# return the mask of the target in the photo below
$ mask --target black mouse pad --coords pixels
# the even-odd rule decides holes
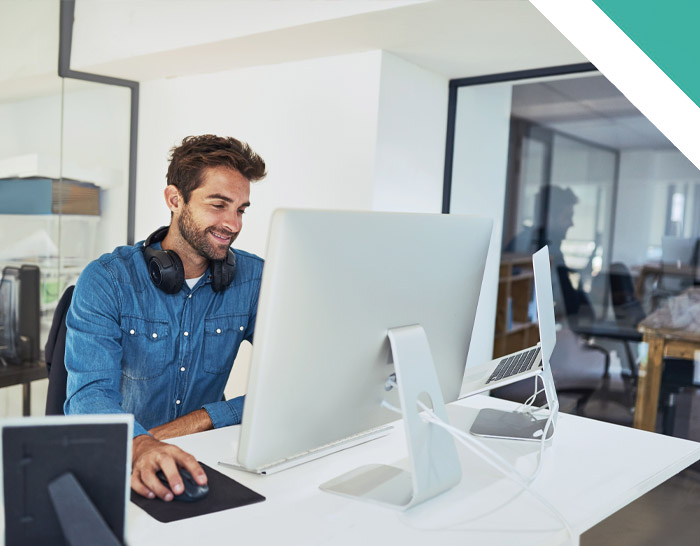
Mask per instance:
[[[200,462],[208,478],[209,492],[207,496],[195,502],[183,502],[174,500],[169,502],[165,502],[159,499],[149,499],[131,491],[131,501],[144,510],[151,516],[162,523],[170,522],[225,510],[264,501],[265,497],[246,487],[238,482]]]

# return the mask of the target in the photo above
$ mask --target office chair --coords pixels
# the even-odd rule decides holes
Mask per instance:
[[[625,264],[617,262],[610,265],[609,277],[611,300],[616,323],[626,335],[623,339],[629,365],[629,373],[636,382],[637,372],[631,344],[640,342],[643,338],[637,329],[639,322],[645,318],[646,314],[641,302],[637,298],[632,278],[629,270]]]
[[[72,298],[74,286],[69,286],[62,295],[55,310],[45,349],[45,358],[49,380],[45,415],[64,415],[63,407],[66,397],[66,390],[67,374],[64,361],[66,333],[66,317]]]
[[[596,337],[607,337],[605,328],[598,327],[594,311],[589,299],[581,287],[574,288],[570,275],[575,272],[564,265],[558,265],[557,270],[567,323],[572,332],[585,342],[585,348],[599,352],[603,354],[605,361],[603,377],[609,377],[610,359],[609,350],[595,342]]]

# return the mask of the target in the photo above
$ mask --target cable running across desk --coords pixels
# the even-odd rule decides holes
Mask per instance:
[[[460,443],[466,447],[473,447],[475,453],[486,462],[516,482],[534,497],[562,523],[569,536],[570,541],[573,545],[575,535],[566,518],[545,498],[530,488],[530,484],[537,478],[542,466],[545,444],[550,428],[554,425],[553,416],[558,409],[558,401],[555,407],[550,409],[546,424],[540,442],[537,466],[534,472],[529,476],[524,476],[498,453],[484,444],[468,433],[447,423],[435,414],[433,410],[420,401],[416,401],[422,412],[421,417],[425,422],[433,424],[442,428],[448,432]],[[536,397],[544,388],[538,390],[539,374],[535,378],[535,393],[517,408],[528,408],[523,411],[532,414],[548,407],[547,405],[537,408],[531,409]],[[402,414],[401,410],[384,401],[381,405],[397,413]],[[396,382],[392,380],[393,386],[396,386]]]

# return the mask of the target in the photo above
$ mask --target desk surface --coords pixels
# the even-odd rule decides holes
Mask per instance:
[[[404,428],[400,423],[388,436],[271,476],[258,476],[216,465],[218,460],[235,452],[240,427],[230,427],[184,437],[173,441],[200,460],[266,496],[266,502],[168,524],[160,524],[130,502],[128,536],[130,546],[162,544],[191,546],[220,539],[234,540],[241,544],[368,545],[404,544],[554,545],[567,544],[567,535],[560,522],[529,494],[465,448],[459,447],[463,476],[459,486],[409,511],[401,512],[356,501],[320,491],[318,485],[361,464],[384,463],[407,468]],[[700,458],[700,444],[568,415],[561,415],[552,446],[546,448],[544,466],[532,488],[557,507],[578,535]],[[484,396],[474,396],[449,406],[451,423],[468,429],[480,407],[513,408],[513,403]],[[484,440],[526,474],[534,469],[538,444],[504,440]]]

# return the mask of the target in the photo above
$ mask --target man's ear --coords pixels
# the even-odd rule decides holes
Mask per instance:
[[[180,209],[184,201],[177,187],[173,185],[167,185],[164,191],[164,195],[166,203],[168,207],[173,213]]]

